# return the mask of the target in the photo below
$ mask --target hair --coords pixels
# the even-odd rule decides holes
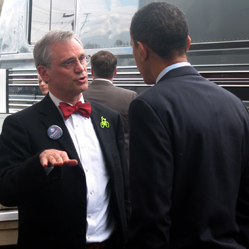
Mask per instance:
[[[50,67],[51,62],[52,60],[53,54],[51,50],[51,46],[55,43],[62,42],[67,42],[72,39],[75,39],[83,48],[83,46],[80,40],[77,36],[73,31],[56,30],[52,30],[48,32],[38,41],[37,41],[34,47],[33,54],[36,67],[36,68],[40,65],[47,66],[45,67]]]
[[[136,47],[138,41],[142,43],[146,44],[157,54],[161,57],[165,59],[169,59],[179,55],[183,55],[187,51],[188,28],[187,20],[185,14],[177,7],[171,4],[164,2],[153,2],[143,7],[136,12],[132,19],[130,29],[130,34],[133,41]]]
[[[97,77],[101,78],[112,79],[114,75],[115,71],[117,67],[117,59],[111,52],[107,51],[99,51],[91,56],[91,67],[94,73],[94,76]]]

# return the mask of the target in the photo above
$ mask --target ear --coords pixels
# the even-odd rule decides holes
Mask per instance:
[[[147,59],[148,55],[148,49],[146,45],[147,44],[144,44],[138,41],[137,43],[138,45],[139,53],[141,57],[141,60],[144,61]]]
[[[91,73],[94,78],[94,73],[92,67],[91,69]]]
[[[48,82],[46,83],[50,82],[51,79],[48,73],[48,71],[47,67],[43,66],[44,65],[39,65],[37,68],[37,70],[39,74],[45,82]]]
[[[191,41],[191,40],[190,36],[188,36],[187,41],[187,47],[186,51],[188,51],[190,47]]]
[[[113,76],[115,76],[117,73],[117,67],[116,69]]]

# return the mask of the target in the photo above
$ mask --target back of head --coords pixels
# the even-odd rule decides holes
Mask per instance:
[[[177,7],[171,4],[164,2],[153,2],[138,10],[135,14],[132,20],[130,28],[130,34],[132,39],[135,45],[139,41],[142,43],[146,44],[157,54],[161,57],[165,59],[170,59],[178,55],[182,55],[186,52],[188,33],[188,26],[185,14]]]
[[[113,78],[117,65],[117,59],[111,52],[107,51],[98,51],[97,53],[93,54],[93,56],[91,58],[91,67],[94,73],[94,77],[100,78],[111,79]]]
[[[35,62],[36,68],[40,65],[47,66],[45,67],[50,67],[51,60],[53,55],[50,49],[52,44],[60,42],[66,42],[72,39],[74,39],[79,42],[80,45],[83,46],[80,40],[77,36],[73,31],[56,30],[52,30],[48,32],[38,41],[37,42],[34,47],[33,54]]]

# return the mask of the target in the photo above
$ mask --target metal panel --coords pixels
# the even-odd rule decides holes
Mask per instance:
[[[6,86],[6,70],[4,69],[0,69],[0,113],[6,113],[7,111],[7,94],[6,89],[7,91]]]
[[[8,210],[6,211],[1,211],[0,214],[0,221],[8,221],[17,220],[18,218],[18,211],[16,210]]]

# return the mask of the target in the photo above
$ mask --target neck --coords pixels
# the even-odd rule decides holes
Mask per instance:
[[[68,94],[66,95],[59,95],[51,91],[51,92],[54,96],[62,101],[64,101],[64,102],[72,104],[72,105],[76,105],[79,101],[81,99],[82,93],[81,93],[76,96],[69,96]]]
[[[184,56],[179,56],[175,58],[167,60],[164,59],[160,57],[159,56],[152,61],[151,66],[153,73],[155,81],[156,80],[159,74],[166,68],[174,64],[182,62],[188,62],[186,54],[182,55]]]

